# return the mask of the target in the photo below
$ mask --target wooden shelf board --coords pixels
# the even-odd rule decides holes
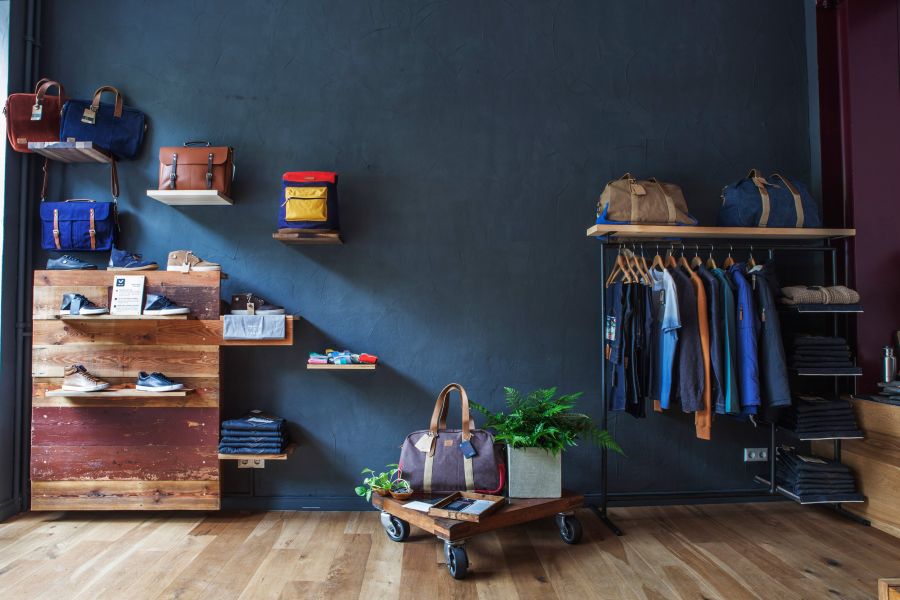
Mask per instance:
[[[351,364],[347,365],[325,364],[311,364],[307,363],[307,369],[312,370],[334,370],[338,371],[343,370],[375,370],[377,365],[378,364]]]
[[[164,316],[160,315],[118,315],[102,314],[100,315],[56,315],[57,319],[69,321],[85,321],[110,320],[186,320],[190,318],[191,314],[173,315]]]
[[[294,337],[295,324],[300,318],[295,315],[283,315],[286,317],[285,328],[285,337],[280,339],[225,339],[221,337],[224,330],[224,325],[225,315],[221,315],[217,325],[218,334],[221,339],[219,346],[284,346],[293,345]]]
[[[233,205],[232,199],[216,190],[147,190],[146,195],[165,204],[175,206],[228,206]]]
[[[856,229],[794,228],[719,227],[689,226],[631,225],[604,225],[591,226],[587,231],[587,237],[600,237],[607,236],[623,239],[665,239],[669,238],[686,239],[778,239],[811,240],[852,237],[856,234]]]
[[[93,145],[93,142],[86,141],[78,142],[63,142],[29,142],[28,149],[35,153],[60,162],[69,163],[110,163],[112,159],[107,151]]]
[[[273,239],[289,245],[339,245],[343,244],[340,232],[331,231],[329,232],[319,232],[314,230],[280,229],[272,235]]]
[[[140,391],[133,388],[116,388],[93,392],[76,392],[59,389],[49,390],[45,392],[45,397],[87,398],[152,398],[175,397],[185,397],[194,390],[185,388],[177,391],[161,392],[152,392]]]
[[[296,446],[296,443],[290,443],[285,449],[284,453],[274,454],[225,454],[219,453],[217,457],[221,460],[286,460],[293,452]]]

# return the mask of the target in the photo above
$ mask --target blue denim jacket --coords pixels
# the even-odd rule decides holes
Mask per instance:
[[[729,273],[732,277],[737,287],[737,363],[742,413],[748,415],[757,413],[761,402],[759,377],[758,346],[759,321],[754,304],[754,292],[747,278],[745,263],[738,263],[729,267]]]
[[[775,303],[775,290],[781,289],[776,281],[774,264],[771,260],[750,270],[751,285],[755,290],[760,323],[760,330],[758,338],[759,348],[760,376],[762,393],[766,408],[786,406],[791,405],[791,396],[778,312]]]

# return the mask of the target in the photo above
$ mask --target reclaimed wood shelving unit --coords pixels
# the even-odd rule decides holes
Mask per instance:
[[[117,319],[96,317],[73,320],[57,318],[62,293],[79,292],[100,306],[107,306],[114,275],[104,271],[36,271],[34,277],[32,355],[31,510],[214,510],[220,508],[220,464],[218,455],[221,347],[235,344],[223,340],[220,316],[220,273],[144,271],[146,292],[164,294],[178,304],[191,308],[190,318]],[[82,364],[92,373],[111,383],[115,390],[93,393],[60,393],[64,368],[71,364]],[[147,393],[131,389],[139,371],[160,371],[184,384],[191,392]],[[293,319],[289,319],[286,340],[241,341],[239,345],[284,345],[293,343]]]

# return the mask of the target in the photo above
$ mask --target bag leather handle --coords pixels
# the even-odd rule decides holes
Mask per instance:
[[[655,183],[663,195],[666,203],[667,211],[668,225],[672,225],[676,224],[676,212],[673,199],[667,192],[664,187],[655,177],[652,177],[648,180]]]
[[[51,81],[50,79],[45,77],[36,82],[34,89],[34,93],[37,94],[38,91],[43,84],[49,81]]]
[[[183,143],[183,147],[210,147],[211,143],[208,141],[187,141]]]
[[[65,102],[65,92],[63,86],[58,82],[48,79],[44,79],[42,84],[36,89],[35,96],[36,96],[35,103],[36,107],[42,105],[44,97],[49,89],[55,86],[58,90],[58,96],[60,100],[60,110],[62,110],[62,106]]]
[[[123,107],[123,99],[118,89],[112,86],[102,86],[96,90],[91,101],[91,110],[96,113],[99,108],[101,96],[104,92],[110,92],[115,94],[115,99],[114,118],[121,118]]]
[[[471,437],[471,422],[468,397],[463,387],[460,384],[452,383],[446,386],[440,393],[436,401],[429,428],[433,437],[437,436],[438,432],[446,429],[446,415],[448,407],[448,400],[450,392],[455,389],[460,393],[462,409],[462,440],[469,440]],[[433,452],[434,439],[431,446]]]
[[[799,228],[803,227],[805,216],[801,197],[795,186],[785,177],[778,173],[774,173],[770,176],[773,178],[779,178],[784,184],[792,195],[795,205],[796,223],[795,227]]]
[[[759,227],[767,227],[767,224],[771,209],[771,205],[767,187],[768,183],[759,169],[752,168],[747,176],[756,186],[760,192],[762,208],[760,218],[758,224]]]

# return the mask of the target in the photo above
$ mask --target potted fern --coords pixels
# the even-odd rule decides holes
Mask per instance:
[[[561,461],[562,451],[577,444],[578,439],[585,439],[602,448],[622,453],[622,449],[607,431],[598,429],[589,416],[573,412],[576,402],[582,396],[582,392],[557,396],[557,388],[540,389],[525,395],[512,388],[505,387],[507,412],[493,412],[481,405],[470,401],[472,408],[488,417],[484,426],[495,430],[495,440],[506,444],[508,457],[509,496],[515,498],[552,498],[561,496]]]

